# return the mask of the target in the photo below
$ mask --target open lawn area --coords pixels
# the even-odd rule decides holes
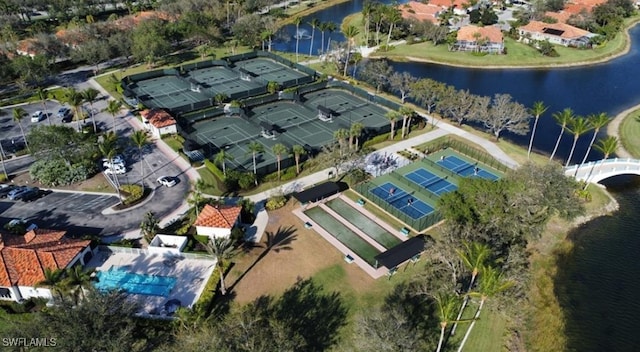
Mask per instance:
[[[621,142],[625,150],[631,154],[635,158],[640,158],[640,107],[626,116],[621,124],[620,124],[618,132]]]
[[[254,248],[236,258],[235,263],[226,278],[227,285],[233,287],[236,303],[243,304],[250,302],[262,295],[271,295],[278,296],[300,279],[311,278],[328,292],[339,292],[349,310],[350,319],[358,312],[382,304],[386,296],[393,292],[396,286],[409,280],[424,270],[425,261],[402,266],[391,279],[385,277],[375,280],[354,264],[347,264],[343,259],[343,255],[314,231],[310,229],[305,229],[300,220],[292,214],[292,210],[299,206],[295,201],[290,201],[285,207],[269,213],[269,222],[265,232],[274,234],[280,231],[289,231],[291,242],[275,247],[265,255],[265,247],[266,233],[263,237],[262,246]],[[504,319],[487,309],[483,313],[483,321],[478,322],[470,338],[466,351],[499,351],[502,345],[505,326]],[[342,333],[346,341],[353,330],[353,324],[347,324]],[[241,280],[234,285],[237,279],[242,276]]]

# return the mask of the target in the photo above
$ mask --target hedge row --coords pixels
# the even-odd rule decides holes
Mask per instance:
[[[208,159],[204,159],[204,163],[207,169],[211,172],[220,180],[224,180],[225,178],[224,174],[223,173],[217,166],[217,165]]]
[[[199,316],[206,317],[211,309],[211,305],[214,299],[217,292],[218,285],[220,281],[220,271],[218,266],[216,266],[209,279],[198,301],[194,304],[193,311]],[[223,263],[222,267],[222,271],[226,272],[230,265],[230,263]]]

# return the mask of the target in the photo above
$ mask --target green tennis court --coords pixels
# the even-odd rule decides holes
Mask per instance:
[[[336,113],[337,119],[344,123],[350,124],[354,122],[359,122],[368,127],[380,128],[389,124],[389,120],[385,118],[386,110],[376,105],[361,98],[338,89],[326,89],[309,93],[304,95],[304,104],[308,106],[316,107],[320,105],[330,109]]]
[[[288,81],[306,77],[307,75],[303,73],[272,60],[263,58],[255,58],[236,63],[236,68],[241,69],[240,71],[246,71],[263,79],[269,82],[273,81],[281,84]]]
[[[236,72],[224,66],[215,66],[202,69],[196,69],[188,72],[187,77],[196,81],[211,91],[212,95],[223,94],[227,96],[233,96],[238,93],[252,90],[261,87],[263,84],[251,81],[247,81],[240,79],[240,75]]]
[[[172,109],[186,105],[204,102],[208,102],[209,98],[206,94],[192,91],[190,83],[174,76],[167,75],[145,80],[140,80],[132,90],[145,105],[151,107]]]

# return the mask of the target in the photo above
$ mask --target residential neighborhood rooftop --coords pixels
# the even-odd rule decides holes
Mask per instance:
[[[215,207],[207,204],[202,210],[195,222],[194,226],[199,226],[231,229],[234,225],[243,207],[236,205]]]
[[[490,42],[498,43],[503,42],[503,37],[502,32],[499,27],[492,26],[488,26],[480,27],[472,25],[468,25],[460,28],[457,34],[457,40],[462,40],[472,42],[474,42],[480,39],[486,39]]]
[[[444,10],[441,6],[436,5],[432,4],[426,4],[421,2],[415,1],[411,1],[407,3],[399,6],[399,9],[403,18],[408,19],[412,18],[419,21],[423,21],[426,20],[434,23],[438,23],[439,21],[437,17],[440,12]]]
[[[161,128],[177,124],[176,121],[167,111],[160,109],[148,109],[141,112],[140,111],[140,115],[152,125],[157,128]]]
[[[545,33],[558,36],[564,38],[569,39],[582,37],[590,35],[591,33],[587,31],[567,24],[561,23],[555,23],[551,24],[538,21],[531,21],[526,25],[519,28],[525,31],[541,33]]]

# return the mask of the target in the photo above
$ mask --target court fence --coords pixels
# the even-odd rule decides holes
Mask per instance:
[[[420,162],[425,165],[427,169],[429,168],[433,168],[438,170],[444,173],[449,176],[453,177],[457,180],[459,180],[463,178],[455,172],[449,169],[444,167],[436,162],[432,161],[432,160],[427,158],[423,158]]]
[[[178,69],[181,74],[185,74],[191,71],[198,69],[203,69],[215,66],[222,66],[226,68],[230,68],[227,62],[223,60],[218,60],[212,59],[210,60],[202,61],[186,64],[179,66]]]
[[[473,147],[465,143],[449,137],[448,137],[425,144],[424,147],[431,153],[449,148],[453,149],[463,155],[467,156],[506,174],[510,169],[505,163],[498,160],[489,154],[483,151]]]
[[[225,112],[223,107],[215,106],[196,111],[190,112],[182,114],[179,117],[185,121],[190,124],[224,114]]]
[[[328,87],[332,87],[341,88],[350,92],[355,95],[360,97],[368,101],[376,104],[381,105],[389,109],[397,111],[402,107],[400,104],[396,103],[376,94],[342,81],[337,80],[333,80],[328,83]]]
[[[383,199],[382,199],[370,191],[378,186],[370,182],[364,182],[354,186],[354,190],[367,199],[417,232],[423,231],[429,227],[436,224],[442,220],[440,213],[436,210],[429,214],[417,219],[415,219],[402,212],[398,209]]]
[[[392,172],[388,174],[401,184],[406,185],[411,190],[415,192],[411,194],[418,194],[427,198],[432,202],[432,206],[438,204],[439,199],[440,198],[427,189],[428,192],[423,192],[423,189],[417,184],[396,172]],[[419,196],[415,198],[420,198]]]

